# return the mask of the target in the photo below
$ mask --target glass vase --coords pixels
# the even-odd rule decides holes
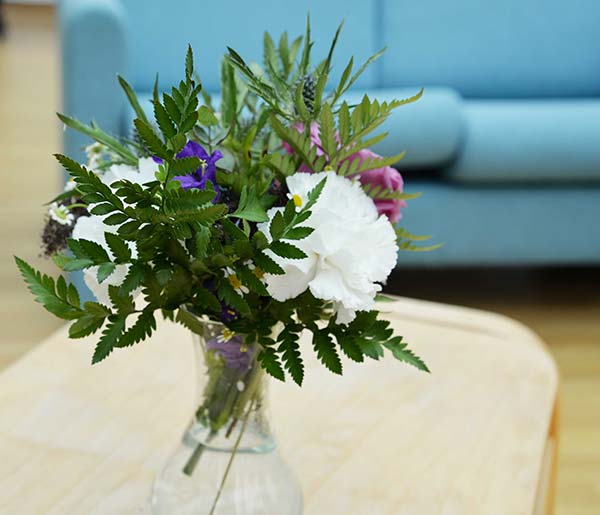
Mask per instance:
[[[197,409],[177,448],[155,480],[151,500],[152,514],[157,515],[298,515],[302,513],[302,492],[299,484],[279,454],[276,442],[271,430],[268,409],[268,378],[257,361],[258,345],[239,335],[231,336],[221,323],[201,322],[201,335],[194,334],[197,365]]]

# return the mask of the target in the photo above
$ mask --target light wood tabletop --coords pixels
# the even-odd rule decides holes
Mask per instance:
[[[389,358],[360,365],[345,360],[343,378],[332,374],[315,362],[311,352],[305,352],[307,371],[303,388],[274,381],[271,385],[273,420],[282,451],[303,485],[306,514],[511,515],[552,513],[552,496],[557,443],[557,370],[541,341],[523,325],[492,313],[400,298],[394,302],[379,305],[396,329],[427,362],[433,373],[425,374]],[[152,480],[176,444],[193,410],[194,368],[191,337],[183,327],[164,322],[150,341],[116,352],[99,365],[90,366],[93,340],[69,341],[63,328],[0,375],[0,514],[145,514]]]

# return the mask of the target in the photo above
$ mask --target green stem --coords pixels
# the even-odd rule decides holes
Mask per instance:
[[[218,491],[215,498],[209,515],[214,515],[216,508],[217,504],[219,500],[232,465],[234,459],[237,453],[242,437],[244,433],[251,413],[254,405],[255,398],[253,398],[250,403],[247,411],[244,417],[243,423],[233,448],[225,471]]]
[[[215,432],[211,432],[208,436],[205,442],[200,442],[198,443],[189,459],[186,463],[183,469],[183,473],[191,477],[206,447],[206,444],[209,443],[216,434]]]

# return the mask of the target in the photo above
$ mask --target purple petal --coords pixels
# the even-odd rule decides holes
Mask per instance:
[[[203,183],[202,179],[199,180],[196,176],[196,174],[192,174],[188,175],[182,175],[173,177],[173,180],[180,182],[182,188],[186,190],[191,188],[204,189],[206,185],[206,181]]]
[[[182,150],[177,154],[177,158],[193,157],[197,157],[205,161],[208,161],[210,157],[206,151],[201,145],[194,141],[189,140],[186,144]]]

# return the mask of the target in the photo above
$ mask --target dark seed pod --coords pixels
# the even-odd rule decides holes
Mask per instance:
[[[297,87],[303,82],[302,94],[304,102],[307,108],[311,113],[313,112],[314,104],[316,93],[316,81],[312,75],[309,74],[299,78],[296,82],[294,86],[294,94]]]
[[[42,252],[45,257],[48,257],[67,248],[67,241],[71,236],[75,222],[80,217],[89,215],[87,209],[80,207],[76,207],[70,211],[76,217],[71,225],[65,225],[58,222],[47,216],[45,225],[43,229],[41,238],[42,242]],[[73,197],[59,202],[59,205],[70,205],[79,201],[78,198]]]

